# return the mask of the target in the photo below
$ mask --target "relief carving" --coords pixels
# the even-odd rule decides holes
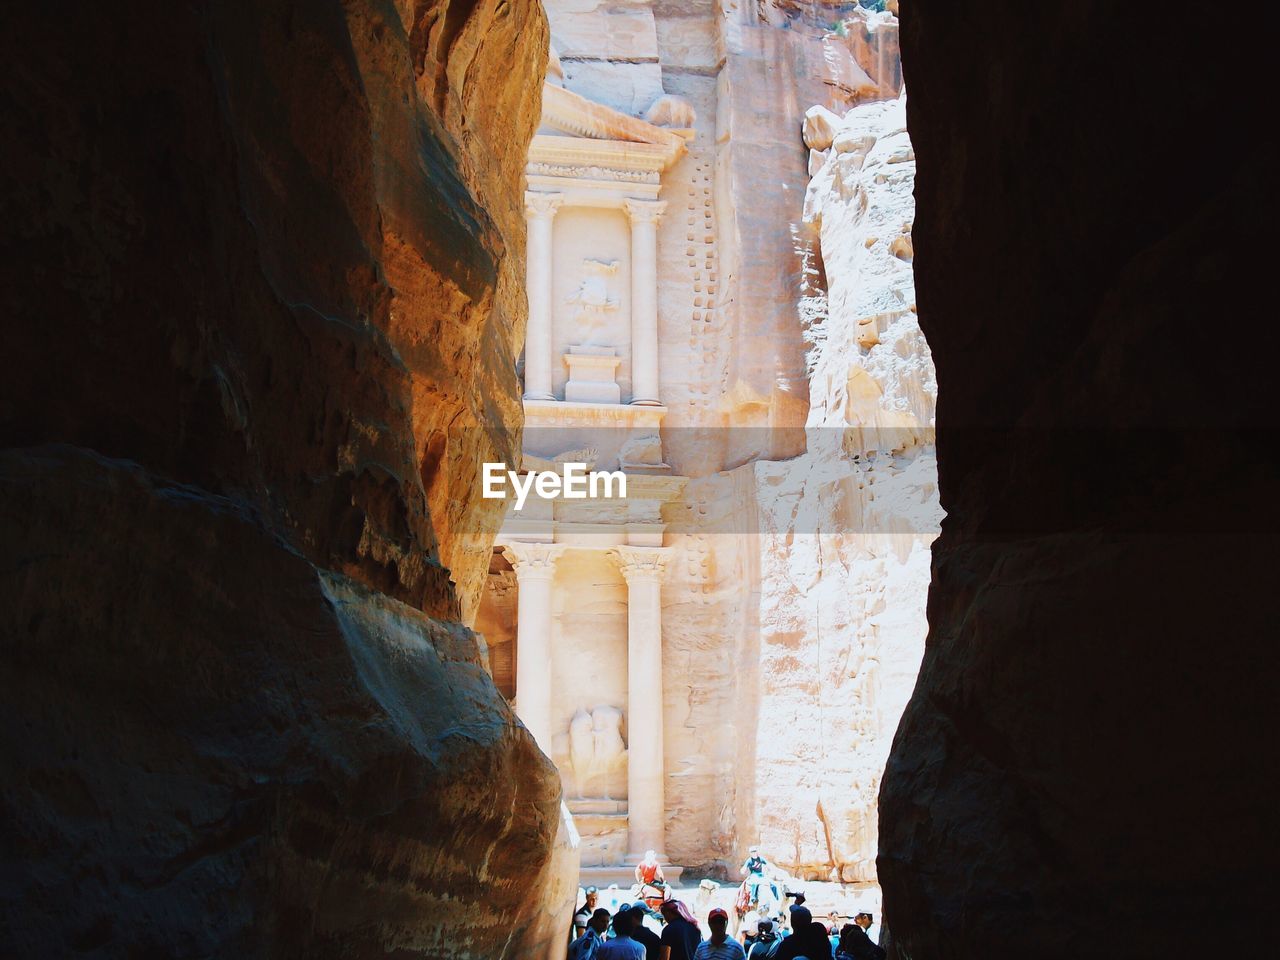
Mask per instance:
[[[622,710],[608,705],[599,705],[589,712],[579,708],[569,723],[568,750],[578,799],[583,799],[588,789],[595,786],[603,799],[609,799],[609,775],[620,766],[628,753],[621,734]]]

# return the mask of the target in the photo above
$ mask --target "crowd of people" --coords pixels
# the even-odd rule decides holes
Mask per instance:
[[[599,893],[593,886],[586,889],[585,902],[574,915],[574,932],[567,960],[883,960],[887,953],[867,934],[875,920],[870,912],[860,912],[847,924],[833,913],[824,922],[813,917],[802,894],[790,894],[785,898],[793,901],[775,917],[748,915],[735,937],[729,933],[729,912],[718,907],[708,912],[706,936],[686,903],[671,897],[654,859],[648,854],[637,871],[637,890],[644,898],[622,905],[614,913],[598,905]],[[766,879],[767,862],[753,849],[743,868],[745,897],[758,904],[761,884],[773,882]]]

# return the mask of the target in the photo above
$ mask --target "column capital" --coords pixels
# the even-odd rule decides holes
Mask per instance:
[[[549,193],[525,191],[525,211],[527,219],[553,218],[559,207],[563,204],[565,198],[563,193]]]
[[[661,220],[668,203],[664,201],[633,199],[627,199],[623,201],[623,206],[632,224],[643,223],[652,223],[656,226]]]
[[[496,573],[490,573],[486,579],[487,590],[494,600],[500,603],[510,600],[515,594],[517,579],[514,571],[503,571]]]
[[[617,564],[627,583],[644,582],[661,582],[665,576],[667,563],[671,555],[668,548],[660,547],[640,547],[622,545],[608,551],[609,555]]]
[[[522,583],[531,580],[550,580],[554,575],[555,563],[566,549],[565,545],[531,542],[515,542],[502,545],[501,551],[514,568],[517,580]]]

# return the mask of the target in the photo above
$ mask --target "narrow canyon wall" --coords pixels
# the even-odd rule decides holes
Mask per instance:
[[[895,741],[881,795],[880,877],[899,958],[1160,957],[1261,952],[1276,892],[1277,826],[1270,786],[1279,771],[1272,743],[1277,624],[1273,594],[1277,475],[1273,465],[1276,327],[1270,315],[1268,245],[1277,212],[1263,104],[1269,51],[1248,10],[1230,9],[1236,43],[1204,44],[1201,5],[1124,6],[1093,2],[987,5],[917,0],[904,4],[903,58],[918,165],[915,246],[920,318],[938,367],[938,474],[947,518],[934,551],[928,641],[920,680]]]
[[[486,676],[475,638],[459,624],[474,609],[498,513],[477,499],[479,461],[516,458],[520,417],[513,358],[523,334],[521,167],[536,118],[548,36],[540,6],[530,0],[314,3],[148,3],[65,11],[39,4],[10,12],[4,41],[3,306],[10,323],[0,360],[2,685],[8,718],[0,745],[5,862],[0,954],[27,955],[538,957],[562,937],[572,893],[561,876],[574,855],[554,773]]]

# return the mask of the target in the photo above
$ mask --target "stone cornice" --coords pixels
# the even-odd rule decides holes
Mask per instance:
[[[543,84],[542,123],[547,126],[580,137],[598,141],[621,141],[658,147],[664,159],[661,169],[668,167],[686,153],[685,141],[680,135],[587,99],[566,89],[548,84]]]
[[[661,174],[674,160],[664,147],[652,144],[538,134],[534,138],[529,148],[527,172],[537,172],[539,164],[554,167],[581,168],[577,176],[584,179],[592,179],[585,174],[586,168],[599,168],[602,174],[595,179],[608,179],[621,180],[624,174],[635,173],[634,182],[652,182],[652,176]]]
[[[680,499],[690,478],[684,476],[639,474],[627,472],[628,493],[627,500],[654,501],[661,503],[673,502]]]
[[[643,169],[627,169],[575,162],[554,162],[530,161],[526,166],[526,175],[535,181],[576,180],[631,186],[644,185],[652,186],[660,184],[660,171]]]
[[[630,428],[641,427],[657,428],[668,411],[665,406],[653,406],[549,400],[533,400],[525,399],[524,406],[526,427],[577,426]]]

